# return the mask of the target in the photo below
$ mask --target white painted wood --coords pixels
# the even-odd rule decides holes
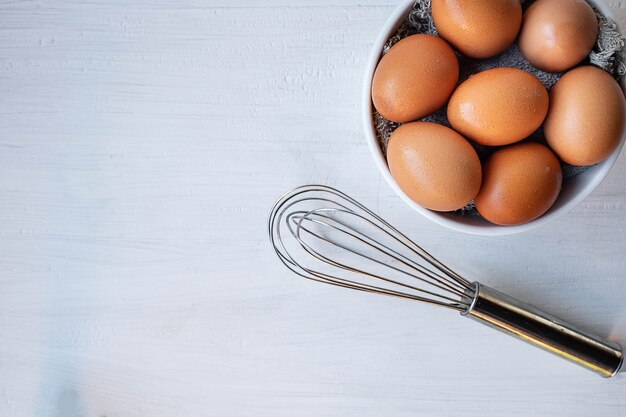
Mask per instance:
[[[269,206],[285,189],[311,181],[340,187],[379,211],[460,272],[542,306],[550,312],[626,343],[626,236],[626,156],[622,156],[603,185],[575,211],[542,228],[518,236],[486,238],[456,234],[428,222],[403,204],[381,180],[362,137],[359,110],[361,74],[372,40],[395,5],[395,1],[151,1],[92,0],[56,2],[4,1],[0,10],[0,415],[45,417],[414,416],[556,416],[625,415],[626,379],[605,380],[451,313],[417,304],[337,290],[295,279],[279,264],[268,244],[265,227]],[[624,27],[626,1],[610,2]]]

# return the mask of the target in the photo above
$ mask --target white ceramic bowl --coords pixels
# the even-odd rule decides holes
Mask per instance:
[[[372,116],[373,107],[371,99],[371,86],[373,75],[380,58],[384,44],[404,20],[414,3],[414,0],[404,0],[388,19],[378,36],[373,46],[368,62],[364,81],[362,101],[362,112],[366,138],[373,157],[382,175],[395,192],[412,208],[427,218],[439,224],[454,230],[472,234],[489,236],[513,234],[529,230],[547,222],[569,211],[588,196],[600,183],[605,177],[617,159],[626,139],[626,134],[622,138],[621,143],[613,154],[600,163],[575,176],[564,181],[563,188],[556,202],[547,213],[535,220],[528,223],[516,226],[498,226],[476,216],[472,216],[431,211],[422,207],[410,199],[400,188],[391,175],[384,155],[378,143]],[[614,15],[606,4],[599,0],[591,1],[605,16],[615,19]],[[625,82],[623,76],[619,83],[625,91]]]

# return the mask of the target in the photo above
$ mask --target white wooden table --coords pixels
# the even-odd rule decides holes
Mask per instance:
[[[359,111],[361,76],[372,41],[397,2],[390,0],[153,1],[89,0],[56,2],[1,1],[0,12],[0,416],[74,417],[407,416],[626,416],[626,377],[606,380],[446,311],[414,303],[332,289],[293,278],[275,258],[266,238],[266,217],[273,201],[286,189],[312,181],[337,186],[372,206],[460,272],[542,306],[552,313],[626,343],[626,154],[622,156],[605,182],[573,212],[538,230],[512,237],[484,238],[455,234],[414,214],[381,180],[364,142]],[[613,0],[611,4],[625,27],[626,2]]]

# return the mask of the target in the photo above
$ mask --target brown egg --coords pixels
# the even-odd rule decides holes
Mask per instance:
[[[562,183],[562,176],[561,167],[558,159],[548,147],[532,142],[524,142],[496,150],[487,160],[483,167],[483,181],[482,186],[475,200],[477,210],[486,220],[499,225],[516,225],[529,222],[541,216],[551,207],[558,197]]]
[[[548,111],[548,104],[549,100],[547,91],[540,81],[532,74],[516,68],[496,68],[476,74],[460,85],[453,94],[448,104],[447,113],[449,121],[454,129],[469,139],[483,145],[496,146],[510,144],[524,139],[540,127]]]
[[[500,53],[513,43],[519,32],[522,20],[522,9],[519,0],[432,0],[432,16],[437,29],[440,35],[454,46],[458,51],[467,56],[475,58],[484,58],[496,55]]]
[[[554,72],[561,72],[578,64],[589,55],[595,43],[598,33],[598,23],[596,15],[590,5],[584,0],[538,0],[526,10],[518,42],[522,55],[535,67],[545,71]]]
[[[442,39],[433,35],[419,34],[405,38],[393,46],[382,58],[375,71],[372,84],[372,98],[375,108],[381,115],[389,120],[402,123],[417,120],[433,113],[445,105],[453,91],[458,80],[459,70],[458,60],[451,47]]]
[[[626,105],[623,93],[618,84],[607,72],[592,66],[583,66],[574,69],[563,75],[551,90],[550,96],[551,106],[544,125],[544,134],[549,145],[564,162],[572,165],[585,166],[597,163],[605,159],[618,147],[624,131],[625,121],[624,113]]]
[[[410,198],[423,207],[438,211],[450,211],[462,208],[470,202],[478,193],[481,182],[481,166],[478,156],[469,142],[453,130],[438,124],[427,122],[415,122],[400,126],[392,135],[389,142],[387,153],[388,164],[392,175],[400,187]]]

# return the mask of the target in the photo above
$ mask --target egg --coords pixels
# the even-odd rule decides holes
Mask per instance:
[[[419,34],[405,38],[393,46],[381,59],[374,73],[372,84],[372,100],[375,108],[382,116],[391,121],[403,123],[417,120],[433,113],[446,104],[458,81],[459,71],[458,60],[453,50],[447,42],[440,38],[433,35]]]
[[[510,144],[521,140],[527,137],[540,127],[548,111],[549,99],[548,92],[541,82],[533,75],[525,71],[514,68],[494,68],[474,75],[460,85],[453,94],[448,104],[447,113],[448,119],[453,128],[466,137],[482,145],[495,146]]]
[[[484,58],[493,56],[500,53],[513,43],[517,36],[522,22],[522,8],[519,0],[432,0],[432,16],[436,27],[440,35],[454,46],[458,51],[467,56],[475,58]]]
[[[525,11],[522,27],[518,41],[521,53],[532,65],[539,69],[550,72],[561,72],[578,64],[589,55],[596,41],[598,34],[598,21],[595,13],[589,4],[583,0],[537,0]]]
[[[517,225],[529,222],[543,215],[553,204],[559,195],[562,183],[562,173],[559,160],[550,149],[543,145],[533,142],[523,142],[498,149],[493,152],[486,161],[483,167],[483,177],[481,189],[475,199],[476,209],[486,220],[499,225]]]
[[[563,161],[571,165],[584,166],[595,164],[603,160],[616,150],[624,133],[626,104],[622,90],[618,84],[607,72],[592,66],[581,66],[569,71],[562,76],[552,89],[550,93],[551,106],[544,125],[544,135],[549,145]]]
[[[476,195],[480,188],[482,171],[481,164],[476,152],[469,142],[456,132],[442,125],[428,122],[414,122],[402,125],[394,131],[389,141],[387,152],[388,164],[392,175],[398,185],[413,201],[426,208],[438,211],[452,211],[466,206]]]

